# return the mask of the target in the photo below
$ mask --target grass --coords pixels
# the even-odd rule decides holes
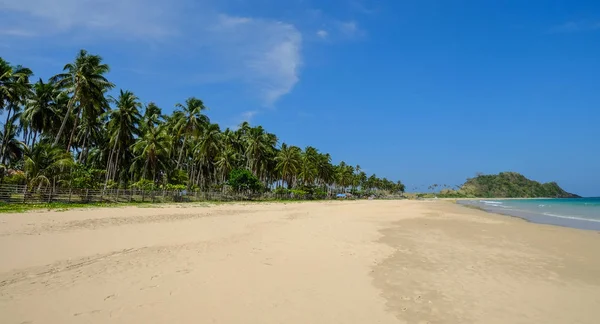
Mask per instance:
[[[72,209],[85,208],[110,208],[130,206],[134,206],[140,208],[154,208],[164,206],[175,205],[185,207],[208,207],[218,205],[241,203],[246,204],[286,203],[299,203],[319,200],[283,200],[273,199],[271,200],[260,200],[238,201],[208,201],[186,202],[157,202],[153,203],[149,202],[107,202],[85,203],[65,203],[61,202],[24,204],[22,203],[0,203],[0,213],[20,213],[38,210],[42,211],[47,210],[60,211],[64,211]]]

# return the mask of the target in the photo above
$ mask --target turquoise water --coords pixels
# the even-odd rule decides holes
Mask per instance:
[[[460,204],[471,205],[476,206],[488,211],[524,218],[533,222],[587,229],[594,230],[600,230],[600,198],[579,198],[577,199],[489,199],[459,201]]]

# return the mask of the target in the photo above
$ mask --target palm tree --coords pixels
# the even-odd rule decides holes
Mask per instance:
[[[44,83],[42,79],[41,79],[33,85],[31,95],[27,101],[26,108],[23,114],[23,118],[29,122],[29,126],[33,133],[33,138],[30,144],[34,147],[38,134],[50,130],[56,123],[58,117],[56,110],[57,101],[60,93],[53,83]]]
[[[247,166],[254,174],[260,178],[262,175],[263,181],[265,178],[265,172],[263,172],[269,157],[275,157],[275,146],[277,143],[277,137],[273,134],[266,133],[262,126],[247,129],[244,134],[245,154],[247,162]]]
[[[346,188],[400,192],[405,189],[401,183],[366,175],[359,166],[353,167],[343,162],[335,166],[330,155],[319,152],[316,148],[309,146],[303,149],[283,143],[279,148],[277,135],[268,132],[261,126],[253,127],[245,121],[235,130],[226,129],[222,132],[217,124],[211,124],[204,112],[206,108],[201,100],[190,96],[183,104],[177,104],[174,113],[163,115],[159,107],[151,102],[145,107],[142,117],[140,101],[132,92],[121,90],[116,99],[105,94],[115,86],[106,79],[109,68],[100,57],[80,50],[72,63],[65,65],[63,71],[46,82],[41,79],[32,85],[28,82],[32,72],[28,69],[11,65],[0,58],[0,110],[8,111],[4,125],[0,128],[0,176],[10,167],[2,164],[7,163],[18,172],[24,170],[31,184],[44,185],[82,184],[99,187],[98,175],[105,174],[105,187],[111,181],[123,184],[152,179],[154,184],[170,184],[207,187],[223,186],[233,170],[246,168],[260,180],[265,188],[280,186],[290,188],[300,185],[315,189]]]
[[[6,128],[9,133],[3,135],[3,146],[2,165],[5,165],[7,162],[12,163],[18,161],[22,159],[27,148],[24,142],[18,139],[16,135],[17,131],[17,127],[13,125],[20,116],[19,114],[15,114],[8,122],[12,126]]]
[[[12,66],[0,57],[0,109],[4,109],[22,102],[29,89],[29,78],[33,73],[30,69],[19,66]],[[11,117],[10,116],[7,116],[7,120]]]
[[[304,186],[308,186],[313,185],[318,174],[317,165],[318,151],[313,147],[305,147],[305,151],[302,154],[301,162],[302,160],[300,171],[298,175]]]
[[[352,180],[354,172],[354,168],[352,166],[348,165],[343,161],[336,167],[336,176],[337,184],[341,186],[344,190],[349,186],[352,184]]]
[[[40,143],[30,150],[25,154],[24,167],[25,172],[30,185],[33,186],[38,185],[38,186],[55,184],[60,177],[66,177],[69,175],[69,171],[74,165],[73,157],[70,153],[66,152],[60,148],[46,143]]]
[[[158,173],[159,167],[163,170],[168,169],[168,159],[170,152],[170,138],[167,133],[165,127],[160,126],[147,129],[143,135],[132,147],[132,151],[136,157],[133,164],[131,166],[130,171],[134,172],[139,169],[139,164],[134,163],[138,161],[142,162],[143,167],[142,179],[146,178],[147,169],[152,169],[152,178],[155,183]]]
[[[227,176],[229,175],[231,171],[238,167],[240,163],[240,155],[234,150],[230,148],[226,148],[226,149],[220,152],[215,161],[215,165],[221,176],[221,180],[223,183],[227,180]]]
[[[26,99],[29,94],[30,89],[29,82],[29,77],[33,74],[30,69],[19,66],[12,66],[7,62],[0,58],[0,109],[7,109],[7,114],[4,126],[4,136],[0,148],[3,160],[5,159],[6,151],[6,146],[5,144],[9,142],[8,136],[12,135],[15,122],[14,117],[18,112],[21,105],[25,103]]]
[[[107,180],[115,178],[120,162],[127,165],[130,161],[132,157],[130,150],[131,145],[133,145],[135,140],[135,136],[139,136],[139,125],[141,118],[139,111],[141,104],[138,98],[132,92],[120,90],[120,94],[118,98],[111,97],[110,100],[116,105],[116,109],[110,111],[107,127],[110,138],[109,144],[112,148],[109,157],[107,167]]]
[[[102,63],[102,58],[97,55],[90,55],[86,50],[80,50],[73,63],[66,64],[63,70],[64,72],[51,78],[51,82],[55,82],[58,87],[71,95],[70,99],[68,103],[68,108],[54,142],[54,146],[58,144],[69,119],[75,107],[77,106],[74,124],[66,149],[70,150],[72,142],[77,126],[79,120],[84,113],[89,119],[99,115],[97,112],[100,108],[109,106],[108,105],[104,96],[105,91],[115,86],[103,76],[109,72],[109,66]]]
[[[207,116],[202,113],[206,108],[201,100],[194,97],[190,97],[185,102],[185,106],[179,103],[175,106],[180,109],[182,112],[176,122],[177,137],[183,135],[183,142],[181,146],[176,168],[179,168],[181,162],[188,138],[193,134],[199,131],[202,127],[210,122]]]
[[[288,190],[292,185],[294,176],[296,175],[300,167],[302,162],[301,157],[301,151],[299,147],[293,146],[289,146],[283,142],[275,159],[276,163],[276,169],[281,177],[282,183],[286,182]]]
[[[215,160],[223,148],[223,144],[221,141],[221,132],[218,124],[208,124],[203,129],[198,139],[198,143],[193,150],[196,154],[197,160],[199,163],[199,176],[202,176],[204,168],[215,176],[212,179],[216,181],[215,165]]]
[[[142,125],[144,129],[151,128],[158,126],[162,121],[163,117],[161,108],[158,107],[155,103],[151,102],[146,106],[146,108],[143,117],[143,121]]]

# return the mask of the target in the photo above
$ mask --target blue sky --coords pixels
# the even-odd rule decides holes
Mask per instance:
[[[557,181],[564,189],[584,195],[600,195],[600,1],[527,0],[486,1],[468,0],[330,0],[253,0],[97,0],[0,0],[0,55],[12,63],[28,66],[42,79],[57,73],[82,48],[102,56],[112,69],[109,77],[118,87],[133,91],[145,102],[154,101],[167,112],[191,95],[205,100],[211,119],[226,128],[247,120],[277,134],[283,142],[303,147],[310,144],[340,160],[360,165],[365,171],[405,182],[409,190],[435,183],[457,185],[478,172],[516,171],[539,181]]]

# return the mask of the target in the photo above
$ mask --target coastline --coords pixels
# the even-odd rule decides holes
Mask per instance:
[[[455,204],[465,207],[478,209],[490,213],[511,217],[518,218],[532,223],[549,225],[593,231],[600,231],[600,220],[594,220],[586,219],[564,215],[560,216],[519,209],[511,209],[501,208],[495,205],[479,204],[470,203],[477,201],[489,201],[528,200],[536,200],[553,199],[551,198],[514,198],[510,199],[502,198],[474,198],[472,199],[459,199],[455,200]],[[568,198],[571,199],[578,199],[576,198]]]
[[[182,208],[167,205],[156,208],[123,207],[0,215],[0,288],[0,322],[87,323],[186,323],[211,321],[217,323],[376,323],[389,324],[412,323],[518,323],[525,318],[532,323],[595,323],[600,313],[600,261],[597,257],[600,235],[594,232],[531,223],[441,201],[374,201],[361,200],[288,204],[235,204]]]

